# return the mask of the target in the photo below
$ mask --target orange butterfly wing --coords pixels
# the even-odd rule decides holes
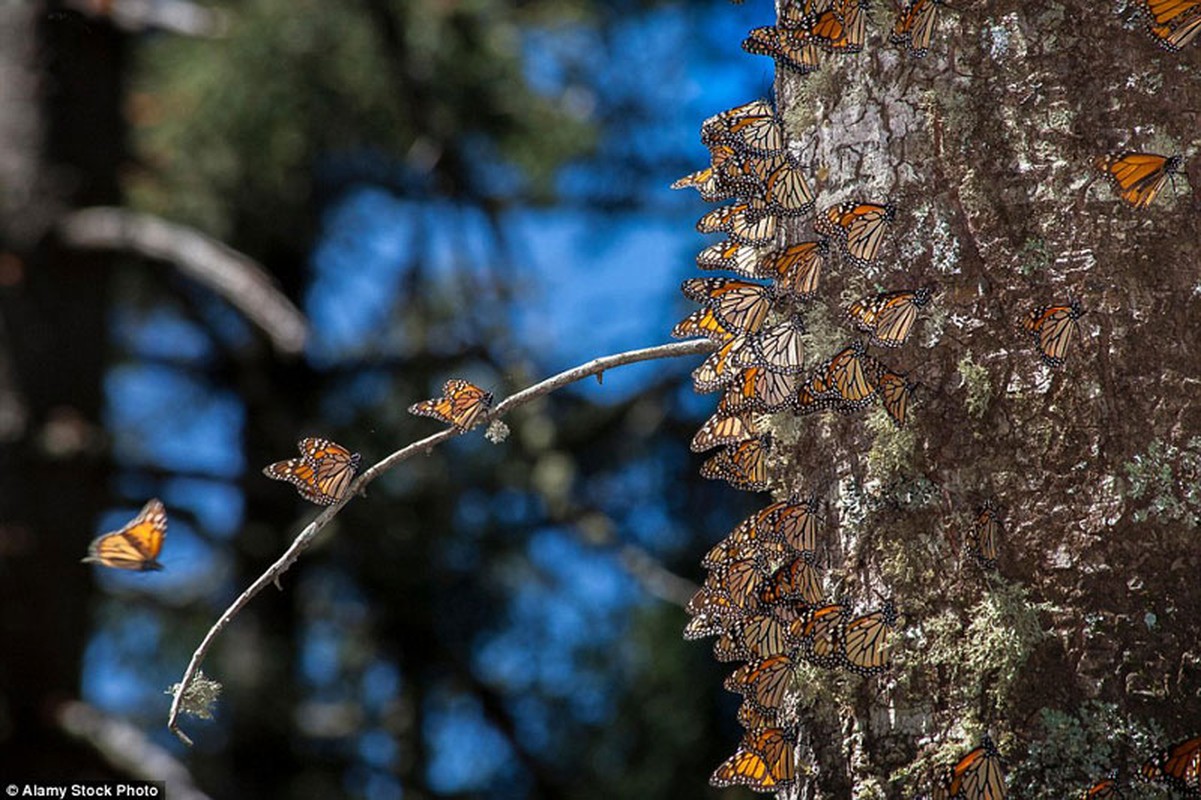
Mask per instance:
[[[1179,172],[1181,167],[1181,158],[1175,155],[1171,157],[1148,153],[1126,151],[1122,153],[1105,156],[1097,160],[1097,166],[1106,176],[1115,191],[1128,203],[1136,208],[1145,208],[1153,201],[1171,174]]]
[[[156,561],[161,549],[167,532],[167,516],[163,505],[158,499],[151,499],[136,517],[119,530],[98,536],[89,546],[88,556],[83,559],[83,563],[97,563],[112,568],[142,571],[160,570],[163,566]]]

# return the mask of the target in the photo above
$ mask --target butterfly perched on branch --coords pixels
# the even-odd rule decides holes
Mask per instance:
[[[431,417],[447,423],[461,432],[469,430],[479,421],[479,417],[491,407],[493,400],[492,394],[462,379],[451,379],[444,384],[442,396],[413,404],[407,410],[414,415]]]
[[[297,445],[302,457],[276,462],[264,467],[263,472],[267,477],[292,483],[306,500],[319,505],[332,505],[344,496],[359,467],[361,456],[330,440],[322,438],[312,437],[300,440]]]

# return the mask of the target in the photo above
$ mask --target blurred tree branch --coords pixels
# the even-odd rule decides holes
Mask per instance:
[[[69,246],[86,249],[128,250],[152,259],[167,261],[223,297],[266,333],[279,351],[293,355],[302,351],[307,333],[307,320],[285,295],[276,288],[270,275],[256,261],[197,230],[151,215],[114,207],[90,207],[68,213],[57,223],[61,238]]]
[[[282,556],[245,590],[226,610],[208,632],[194,653],[175,691],[168,719],[168,728],[189,746],[193,741],[179,729],[178,721],[183,696],[212,644],[223,629],[247,604],[269,584],[278,583],[279,577],[291,567],[316,536],[356,494],[360,493],[375,479],[398,464],[420,453],[427,453],[440,444],[463,433],[452,427],[412,443],[381,460],[358,476],[342,498],[325,509],[299,533]],[[483,418],[483,423],[490,423],[512,410],[559,388],[593,375],[600,378],[607,369],[643,361],[707,353],[716,348],[715,343],[707,340],[692,340],[619,353],[598,358],[560,373],[508,397]]]
[[[187,37],[216,38],[224,36],[229,27],[228,12],[185,0],[68,0],[66,6],[89,17],[107,17],[120,29],[134,33],[152,29],[156,29]]]
[[[86,703],[78,701],[68,701],[59,706],[55,715],[60,727],[70,735],[86,742],[98,751],[109,764],[136,779],[152,781],[166,781],[169,795],[176,800],[208,800],[208,796],[196,788],[191,775],[185,766],[162,747],[149,740],[139,728],[128,722],[114,718]]]

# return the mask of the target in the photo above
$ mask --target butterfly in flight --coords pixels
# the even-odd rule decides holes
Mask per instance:
[[[451,379],[444,384],[442,396],[413,404],[407,409],[411,414],[435,418],[451,425],[460,432],[464,432],[472,428],[479,420],[480,416],[490,410],[493,400],[492,394],[462,379]]]
[[[1022,328],[1037,341],[1041,359],[1049,366],[1058,368],[1064,365],[1067,352],[1072,339],[1079,329],[1078,320],[1085,312],[1079,301],[1072,298],[1068,305],[1049,305],[1032,310],[1022,321]]]
[[[297,445],[302,457],[276,462],[264,467],[263,474],[270,478],[292,483],[306,500],[319,505],[330,505],[343,498],[359,467],[361,456],[328,439],[309,437],[299,441]]]
[[[1097,158],[1096,165],[1108,179],[1115,192],[1134,208],[1145,208],[1153,201],[1170,177],[1181,172],[1183,160],[1180,155],[1168,156],[1140,152],[1127,151],[1120,153]]]
[[[91,542],[84,563],[96,563],[112,568],[140,571],[155,571],[163,568],[157,560],[167,533],[167,516],[163,504],[157,499],[150,499],[138,515],[119,530],[101,535]]]

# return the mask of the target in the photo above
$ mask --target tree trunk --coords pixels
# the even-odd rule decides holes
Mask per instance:
[[[879,409],[853,414],[775,415],[777,495],[825,490],[826,591],[863,613],[891,596],[903,615],[890,643],[895,666],[883,676],[865,679],[803,665],[796,680],[802,767],[791,797],[908,797],[929,792],[943,770],[990,734],[1003,755],[1011,797],[1075,797],[1113,767],[1129,777],[1155,749],[1200,732],[1201,546],[1197,544],[1199,439],[1197,270],[1201,245],[1201,174],[1196,161],[1146,209],[1136,210],[1115,195],[1094,163],[1098,156],[1129,149],[1171,154],[1196,151],[1201,103],[1197,45],[1170,54],[1145,35],[1141,18],[1077,0],[1063,3],[978,3],[939,7],[929,55],[917,60],[888,40],[895,12],[878,4],[869,14],[867,44],[859,55],[822,54],[821,70],[805,76],[777,69],[777,106],[789,135],[816,177],[817,212],[850,199],[898,205],[878,261],[865,271],[836,258],[826,265],[819,297],[803,310],[809,331],[806,366],[818,365],[857,336],[841,314],[857,298],[936,282],[940,290],[901,349],[870,348],[871,355],[917,382],[908,427],[897,431]],[[1062,368],[1046,368],[1021,322],[1035,309],[1074,298],[1087,309]],[[999,570],[984,570],[969,556],[978,505],[994,498],[1003,525]],[[816,237],[808,219],[787,225],[789,244]]]

